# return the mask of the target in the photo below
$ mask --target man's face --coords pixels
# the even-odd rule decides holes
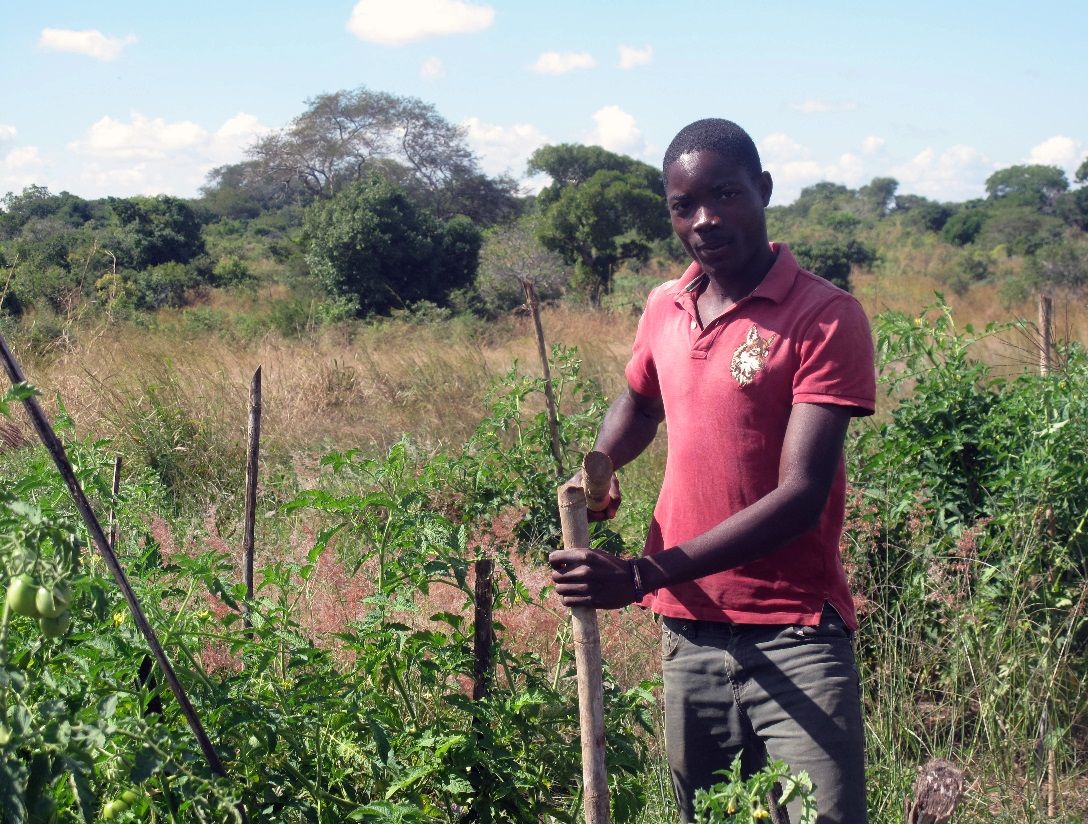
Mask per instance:
[[[714,151],[703,150],[682,155],[666,169],[666,196],[673,228],[684,247],[709,275],[727,278],[743,278],[764,272],[753,272],[767,257],[768,243],[764,210],[769,201],[772,187],[770,175],[765,171],[755,178],[743,165]]]

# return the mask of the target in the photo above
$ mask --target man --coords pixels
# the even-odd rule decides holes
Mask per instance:
[[[595,446],[621,468],[647,448],[662,421],[667,422],[668,456],[663,484],[642,557],[631,562],[589,549],[559,550],[550,556],[557,593],[565,604],[614,609],[638,602],[661,616],[667,754],[683,821],[692,822],[695,790],[714,784],[739,753],[748,773],[770,758],[782,758],[794,773],[804,770],[814,779],[820,824],[858,824],[866,821],[862,721],[852,639],[857,622],[838,551],[844,511],[845,483],[842,449],[850,418],[873,413],[876,393],[872,342],[866,317],[854,297],[799,267],[786,245],[768,243],[765,215],[773,185],[748,134],[731,121],[712,119],[689,124],[673,139],[662,164],[672,226],[693,262],[681,278],[655,288],[648,299],[626,370],[629,389],[610,406]],[[619,502],[619,486],[613,479],[611,512]]]

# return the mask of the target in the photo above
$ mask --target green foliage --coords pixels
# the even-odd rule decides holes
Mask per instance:
[[[845,560],[865,615],[859,639],[868,724],[874,727],[881,751],[871,808],[894,818],[914,775],[903,767],[942,751],[999,779],[1031,772],[1041,724],[1052,731],[1046,739],[1062,761],[1073,757],[1070,729],[1082,729],[1088,716],[1088,701],[1081,686],[1088,667],[1088,621],[1083,610],[1088,554],[1084,507],[1088,486],[1083,470],[1088,431],[1088,358],[1079,346],[1062,351],[1061,364],[1050,376],[999,374],[971,354],[979,341],[1010,332],[997,327],[957,330],[944,303],[914,319],[893,313],[876,322],[882,381],[895,401],[886,422],[866,430],[853,449],[856,490],[849,511]],[[1025,806],[1009,820],[1042,820],[1041,813]],[[981,805],[979,820],[991,820],[994,813]]]
[[[728,771],[718,771],[726,779],[708,789],[697,790],[695,798],[696,821],[700,824],[757,824],[771,820],[771,814],[768,808],[772,797],[783,807],[796,800],[801,807],[797,824],[815,824],[817,813],[813,790],[813,784],[806,771],[792,776],[788,766],[780,760],[773,760],[747,779],[742,777],[741,757],[737,755]]]
[[[1056,166],[1036,165],[1016,165],[993,173],[986,181],[985,187],[990,201],[1002,201],[1008,204],[1021,205],[1045,212],[1051,210],[1057,197],[1068,189],[1069,184],[1064,172]]]
[[[136,819],[219,822],[237,820],[236,802],[243,802],[252,821],[462,821],[466,815],[493,822],[576,821],[580,795],[577,696],[572,651],[563,637],[555,664],[523,650],[516,633],[497,622],[489,695],[473,702],[464,690],[473,675],[470,566],[493,529],[489,514],[513,500],[534,508],[543,492],[518,493],[517,485],[546,441],[546,425],[525,407],[540,386],[512,373],[497,389],[491,418],[463,452],[428,457],[404,441],[377,459],[350,452],[327,455],[319,484],[295,497],[278,515],[285,525],[303,516],[318,527],[301,557],[270,558],[260,570],[256,595],[247,605],[231,559],[216,550],[178,549],[171,534],[145,528],[168,494],[152,474],[130,473],[116,503],[121,523],[120,555],[127,574],[227,766],[228,781],[211,775],[189,731],[152,678],[137,677],[146,650],[113,584],[95,559],[76,560],[86,539],[59,480],[40,452],[7,460],[0,481],[0,587],[17,575],[75,578],[72,628],[60,639],[47,638],[27,616],[4,617],[0,641],[0,803],[5,821],[26,822],[43,810],[64,820]],[[650,684],[623,691],[604,674],[613,821],[636,822],[646,803],[647,733],[652,732]],[[526,536],[510,547],[495,546],[497,613],[549,609],[542,593],[531,593],[518,576],[523,556],[541,548]],[[61,432],[85,489],[94,500],[109,501],[109,462],[104,445],[71,441],[69,420],[61,416]],[[346,588],[362,617],[358,621],[303,627],[308,598],[329,596],[328,587]],[[587,438],[601,411],[599,394],[565,395],[564,437]],[[562,386],[577,378],[577,361],[558,353],[555,368]],[[458,594],[441,613],[432,607],[435,589]],[[513,439],[485,434],[488,426],[504,425]],[[554,498],[555,476],[545,470],[549,497]]]
[[[897,195],[895,201],[895,214],[903,216],[903,220],[906,225],[924,229],[931,232],[940,232],[953,214],[953,210],[948,206],[917,195]]]
[[[849,277],[853,265],[864,266],[871,265],[876,259],[876,253],[863,243],[856,240],[821,239],[813,241],[801,241],[791,245],[791,249],[796,256],[801,266],[821,276],[843,289],[849,289]]]
[[[161,195],[156,197],[108,198],[107,203],[112,214],[116,232],[114,250],[120,265],[138,269],[170,262],[187,263],[204,253],[205,249],[201,233],[202,224],[196,212],[188,202],[172,196]]]
[[[986,222],[987,213],[979,209],[965,209],[954,214],[946,220],[941,230],[941,236],[946,242],[959,246],[964,246],[975,241]]]
[[[305,233],[309,248],[307,256],[311,269],[332,295],[353,299],[360,313],[384,312],[425,299],[442,304],[453,290],[470,285],[475,274],[481,235],[468,218],[458,217],[443,223],[425,210],[418,208],[404,192],[379,177],[350,186],[331,200],[315,203],[307,213]]]

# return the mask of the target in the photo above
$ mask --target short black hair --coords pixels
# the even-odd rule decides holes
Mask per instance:
[[[694,122],[686,126],[675,136],[665,152],[662,167],[662,180],[666,180],[668,168],[683,155],[698,151],[709,150],[739,163],[756,179],[763,171],[758,151],[752,139],[745,130],[732,121],[718,118],[706,118]]]

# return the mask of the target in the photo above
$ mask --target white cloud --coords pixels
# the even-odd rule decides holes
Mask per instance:
[[[17,133],[16,127],[11,125],[4,124],[0,124],[0,140],[9,140],[14,138]]]
[[[346,28],[360,40],[387,45],[398,45],[430,38],[485,30],[493,24],[495,13],[493,7],[456,0],[360,0],[355,4]]]
[[[870,135],[865,138],[862,143],[862,151],[866,154],[875,154],[881,151],[884,147],[886,141],[882,138],[874,135]]]
[[[419,72],[419,76],[425,80],[436,80],[445,76],[445,68],[440,58],[433,56],[426,59],[421,65]]]
[[[772,133],[764,138],[758,146],[764,167],[770,172],[775,184],[774,204],[782,204],[792,202],[803,188],[822,181],[829,181],[855,188],[868,180],[872,176],[867,170],[865,160],[855,152],[844,152],[833,160],[824,161],[814,157],[812,151],[783,133]],[[862,151],[865,152],[866,141],[862,143]]]
[[[791,104],[791,108],[805,114],[811,114],[841,112],[853,111],[858,108],[858,104],[853,101],[831,101],[819,99],[809,99],[799,103]]]
[[[512,174],[517,178],[524,174],[527,159],[535,149],[551,141],[539,128],[530,124],[515,124],[508,127],[485,123],[473,116],[461,123],[470,146],[479,156],[482,170],[489,175]]]
[[[125,47],[137,42],[137,38],[130,34],[123,38],[107,36],[97,30],[75,30],[44,28],[41,33],[38,44],[42,48],[58,51],[80,54],[104,61],[111,61],[119,57]]]
[[[1057,135],[1048,139],[1031,149],[1029,156],[1029,162],[1034,164],[1058,166],[1065,169],[1074,169],[1085,157],[1086,147],[1078,141],[1063,135]]]
[[[242,160],[246,149],[258,137],[269,130],[252,115],[240,111],[213,130],[191,121],[168,122],[162,118],[151,118],[134,112],[126,122],[107,116],[92,124],[80,138],[68,144],[68,149],[80,164],[74,175],[81,181],[80,193],[86,196],[165,193],[191,195],[204,183],[207,172],[217,166]]]
[[[32,146],[15,147],[0,159],[0,193],[5,193],[10,191],[19,192],[26,186],[36,183],[40,183],[39,176],[44,165],[38,149]]]
[[[584,52],[578,53],[561,53],[552,51],[542,53],[531,67],[533,71],[541,74],[556,75],[564,74],[574,70],[595,68],[596,62],[592,55]]]
[[[946,201],[961,201],[982,196],[984,180],[992,173],[995,167],[991,161],[975,148],[961,144],[950,147],[940,152],[928,147],[919,153],[907,163],[894,167],[891,174],[900,182],[900,191],[907,192]]]
[[[189,148],[205,143],[208,139],[208,132],[202,127],[190,121],[168,123],[162,118],[148,118],[135,112],[128,124],[106,116],[91,126],[83,139],[69,143],[67,148],[78,153],[98,157],[159,159],[179,150]]]
[[[652,61],[653,55],[653,47],[648,45],[642,48],[635,47],[624,45],[619,45],[619,68],[624,69],[631,69],[643,65],[647,65]]]
[[[598,110],[593,116],[596,125],[587,136],[587,143],[598,145],[613,152],[633,155],[644,153],[646,148],[642,135],[636,124],[635,118],[615,105],[609,105]]]

